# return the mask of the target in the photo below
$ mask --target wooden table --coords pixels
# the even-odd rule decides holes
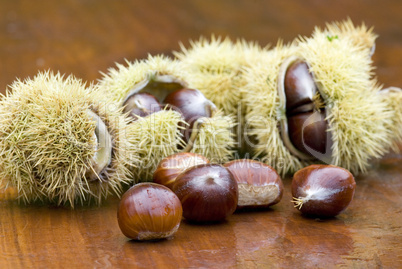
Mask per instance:
[[[402,155],[391,154],[380,161],[374,161],[369,173],[357,177],[357,188],[354,200],[348,209],[336,218],[325,220],[304,218],[290,203],[290,177],[284,178],[285,192],[281,202],[268,211],[240,212],[230,217],[227,222],[215,225],[193,225],[183,221],[177,234],[172,239],[156,242],[131,242],[118,229],[116,214],[118,198],[111,198],[99,207],[79,207],[74,210],[49,206],[23,206],[15,201],[16,192],[12,189],[0,192],[0,268],[190,268],[329,268],[333,267],[362,268],[402,268]],[[379,34],[374,61],[378,78],[385,86],[402,86],[402,15],[402,3],[398,0],[370,1],[352,1],[344,0],[333,2],[313,0],[297,1],[243,1],[239,0],[155,1],[60,0],[56,1],[5,0],[0,3],[0,86],[1,92],[16,79],[34,75],[40,70],[50,69],[77,76],[87,81],[94,81],[101,77],[99,71],[105,72],[116,62],[144,58],[148,54],[168,54],[179,49],[179,41],[187,45],[189,39],[197,39],[202,35],[208,37],[213,34],[258,41],[262,45],[269,43],[275,44],[278,38],[288,41],[299,35],[309,35],[315,25],[324,26],[324,22],[344,19],[348,16],[356,23],[363,21]]]

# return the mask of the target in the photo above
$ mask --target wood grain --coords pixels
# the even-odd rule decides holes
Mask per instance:
[[[37,205],[25,206],[15,201],[15,190],[0,191],[0,268],[152,268],[331,268],[335,267],[354,268],[402,268],[402,155],[390,154],[379,163],[373,162],[373,166],[367,174],[358,177],[355,198],[350,207],[336,218],[325,220],[304,218],[290,203],[290,178],[284,178],[285,192],[282,201],[270,210],[236,213],[225,222],[217,225],[192,225],[183,221],[177,234],[172,239],[156,242],[131,242],[118,229],[116,214],[118,198],[112,198],[99,207],[80,207],[73,209]],[[379,34],[374,61],[379,81],[386,86],[402,87],[402,15],[402,2],[398,0],[373,1],[352,1],[342,0],[334,2],[314,0],[298,1],[226,0],[164,1],[48,0],[38,1],[22,0],[18,1],[6,0],[0,5],[0,89],[1,93],[17,78],[23,79],[40,71],[49,69],[75,75],[89,82],[95,81],[115,63],[143,58],[148,54],[167,54],[179,49],[179,41],[187,45],[189,40],[213,34],[256,41],[262,45],[276,43],[279,37],[288,42],[299,35],[309,35],[315,25],[324,26],[326,22],[350,18],[357,23],[364,22]]]
[[[119,230],[116,217],[118,198],[112,198],[100,207],[80,207],[73,210],[64,208],[47,206],[26,206],[16,203],[12,190],[1,194],[0,207],[1,232],[0,249],[0,268],[60,268],[65,267],[124,268],[130,265],[140,268],[226,268],[292,268],[296,267],[309,268],[315,267],[396,268],[402,264],[402,210],[401,155],[379,163],[376,169],[357,178],[357,187],[354,200],[348,209],[335,218],[325,220],[305,218],[292,206],[290,190],[291,178],[284,178],[285,191],[282,201],[269,210],[236,212],[226,222],[213,225],[195,225],[183,221],[177,233],[171,239],[154,242],[137,242],[128,240]]]

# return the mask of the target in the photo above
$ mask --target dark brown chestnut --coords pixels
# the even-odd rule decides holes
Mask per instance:
[[[327,133],[328,125],[326,119],[325,111],[309,112],[302,113],[288,117],[288,124],[289,136],[294,146],[299,150],[306,154],[313,154],[312,150],[320,153],[325,155],[326,149]]]
[[[282,97],[286,102],[286,115],[287,119],[281,122],[282,134],[281,134],[285,144],[291,152],[293,154],[302,159],[307,160],[318,158],[329,158],[331,152],[325,152],[331,147],[326,143],[331,140],[327,138],[329,126],[326,117],[326,111],[325,102],[322,97],[313,75],[310,71],[308,64],[300,58],[292,58],[284,63],[286,71],[282,83],[283,87],[279,87]]]
[[[183,207],[183,217],[189,221],[196,222],[215,222],[224,220],[236,210],[238,199],[238,187],[233,175],[229,170],[222,166],[217,164],[203,164],[188,169],[178,176],[173,186],[173,190],[179,198]]]
[[[345,210],[352,200],[354,195],[356,184],[353,176],[348,170],[332,165],[311,165],[300,170],[294,174],[291,187],[292,190],[293,202],[296,208],[306,215],[322,217],[332,217],[337,215],[344,210]]]
[[[177,196],[168,188],[162,185],[154,183],[139,183],[130,188],[122,197],[118,207],[117,217],[119,226],[123,234],[129,238],[137,240],[152,240],[166,238],[172,236],[178,230],[182,217],[182,206]]]
[[[281,200],[283,193],[283,184],[281,179],[277,172],[270,166],[261,162],[247,159],[241,159],[228,162],[224,165],[233,175],[238,184],[239,197],[238,200],[238,208],[266,208],[277,203]]]
[[[186,129],[184,133],[184,141],[187,142],[189,141],[194,124],[196,120],[202,117],[211,117],[216,107],[213,103],[204,96],[199,90],[195,89],[184,88],[175,91],[166,96],[163,102],[173,109],[176,110],[182,114],[184,119],[189,125]]]
[[[171,189],[172,189],[174,183],[178,175],[187,169],[196,165],[205,164],[209,163],[209,160],[205,157],[199,154],[184,152],[171,155],[163,159],[159,164],[154,173],[153,177],[153,181],[160,184],[164,185]]]
[[[148,93],[136,93],[131,96],[124,102],[123,107],[124,107],[123,112],[126,113],[135,120],[137,120],[139,116],[140,117],[144,117],[161,110],[161,105],[157,99],[152,95]]]
[[[309,71],[308,65],[304,62],[300,60],[297,60],[289,66],[286,72],[285,77],[285,84],[286,106],[287,114],[291,114],[290,115],[301,112],[312,111],[314,108],[313,100],[318,90],[314,81],[312,75]]]

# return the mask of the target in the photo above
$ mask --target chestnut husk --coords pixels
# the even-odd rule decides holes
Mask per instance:
[[[180,114],[165,106],[161,111],[139,118],[131,123],[136,126],[137,133],[133,134],[138,141],[138,147],[146,161],[133,171],[137,181],[151,181],[153,172],[160,161],[165,157],[178,152],[192,152],[201,154],[217,162],[226,162],[233,154],[232,148],[234,143],[231,128],[235,125],[231,116],[225,116],[221,111],[217,111],[210,118],[202,117],[194,121],[192,130],[188,144],[183,139],[182,130],[188,126],[183,119],[177,121],[176,116]],[[105,97],[114,101],[118,110],[134,95],[141,93],[147,93],[153,95],[161,104],[167,95],[177,90],[190,87],[186,81],[187,70],[182,68],[178,61],[165,56],[149,56],[147,59],[133,62],[127,62],[127,67],[117,63],[117,68],[111,68],[99,83],[100,89],[105,93]],[[173,133],[171,128],[175,128],[177,132]],[[170,132],[165,134],[164,129]]]

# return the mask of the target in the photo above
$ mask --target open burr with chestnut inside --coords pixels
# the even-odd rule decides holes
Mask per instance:
[[[177,61],[164,56],[150,56],[146,59],[133,62],[126,61],[126,65],[118,64],[116,68],[112,68],[104,76],[99,83],[99,87],[104,93],[106,98],[113,100],[118,109],[123,108],[125,114],[132,119],[131,124],[136,126],[138,131],[135,135],[138,142],[138,149],[143,162],[133,171],[137,181],[151,181],[155,168],[163,158],[178,152],[191,152],[201,154],[218,162],[225,162],[230,159],[234,142],[232,130],[234,122],[231,116],[223,115],[222,111],[216,109],[215,105],[196,89],[191,87],[186,80],[185,71]]]
[[[244,103],[248,111],[245,120],[249,127],[248,135],[253,143],[254,153],[272,165],[281,175],[294,173],[302,168],[315,163],[325,163],[342,167],[354,173],[367,171],[373,159],[380,158],[394,146],[396,141],[402,141],[402,118],[400,102],[402,95],[400,90],[382,91],[373,75],[372,56],[376,35],[364,26],[355,26],[348,20],[340,23],[329,24],[326,29],[316,28],[311,37],[302,37],[287,45],[280,43],[274,48],[261,54],[260,61],[246,68],[245,77],[247,83],[243,89]]]

